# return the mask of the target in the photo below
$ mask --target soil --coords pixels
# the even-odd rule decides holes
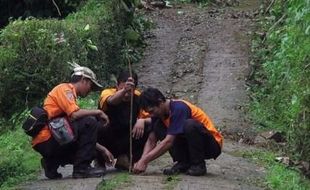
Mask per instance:
[[[141,175],[131,175],[131,182],[117,189],[206,189],[219,190],[226,189],[230,190],[237,189],[263,189],[261,182],[265,174],[264,169],[241,157],[236,156],[236,152],[251,150],[256,148],[240,142],[251,142],[255,134],[251,123],[246,116],[244,106],[248,101],[245,82],[250,70],[249,66],[250,52],[250,34],[255,28],[255,18],[259,4],[259,0],[241,0],[237,5],[229,7],[211,7],[203,8],[196,5],[186,4],[176,5],[172,8],[152,11],[145,14],[155,22],[155,28],[150,32],[144,57],[140,64],[135,66],[139,76],[139,85],[141,89],[150,86],[158,88],[169,97],[186,99],[205,110],[225,137],[223,152],[216,160],[207,160],[208,174],[199,178],[185,175],[180,175],[175,178],[169,178],[161,173],[163,169],[173,164],[171,159],[167,153],[155,161],[151,162],[145,173]],[[70,177],[72,168],[68,167],[61,170],[66,179],[59,180],[46,180],[43,175],[36,181],[24,185],[20,189],[96,189],[96,185],[103,179],[98,178],[75,180]],[[114,175],[108,174],[103,178],[108,179]]]

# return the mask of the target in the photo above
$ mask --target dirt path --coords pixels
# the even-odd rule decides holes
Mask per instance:
[[[249,33],[253,27],[251,19],[256,10],[252,8],[259,7],[256,0],[240,2],[239,6],[235,8],[214,9],[216,8],[203,9],[190,5],[183,5],[178,8],[153,12],[151,16],[157,24],[157,28],[153,31],[156,37],[151,40],[141,67],[141,80],[140,86],[144,87],[151,86],[158,87],[169,96],[187,99],[195,103],[205,110],[227,137],[234,139],[244,138],[251,134],[251,126],[243,112],[243,106],[248,100],[246,95],[245,80],[248,73],[249,51]],[[173,189],[261,189],[256,184],[263,175],[263,169],[256,166],[241,158],[233,156],[234,151],[247,150],[252,148],[226,139],[224,143],[223,154],[215,161],[207,161],[208,175],[201,177],[194,177],[182,175],[174,183]],[[158,161],[162,164],[152,163],[152,168],[142,177],[133,177],[133,185],[124,189],[154,189],[171,188],[171,184],[167,183],[167,178],[159,174],[166,165],[173,165],[168,155]]]
[[[140,78],[140,88],[150,86],[157,87],[168,96],[186,99],[198,105],[208,113],[216,125],[225,135],[223,154],[216,160],[207,161],[208,175],[201,177],[194,177],[183,175],[172,178],[168,178],[162,175],[162,170],[172,165],[172,161],[167,153],[159,159],[152,162],[145,173],[139,176],[131,175],[132,183],[117,189],[222,189],[261,189],[256,185],[264,174],[264,170],[242,158],[233,156],[236,151],[252,149],[227,138],[238,140],[251,130],[251,125],[247,120],[243,111],[243,106],[248,100],[246,95],[245,80],[248,72],[249,52],[249,38],[247,34],[253,28],[251,19],[258,4],[258,0],[243,0],[237,8],[214,8],[202,9],[193,5],[183,5],[177,6],[172,9],[166,9],[150,12],[149,15],[156,24],[156,28],[151,32],[155,36],[148,40],[149,45],[146,50],[144,58],[137,67]],[[74,180],[70,178],[71,168],[66,168],[61,171],[68,177],[63,180],[44,180],[42,176],[38,181],[29,184],[20,189],[95,189],[101,179],[92,179]],[[109,174],[105,178],[113,177]]]

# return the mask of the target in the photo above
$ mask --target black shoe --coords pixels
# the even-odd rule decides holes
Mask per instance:
[[[74,168],[72,176],[74,178],[84,178],[99,177],[103,176],[105,173],[105,171],[103,169],[99,168],[95,168],[88,166],[90,167],[82,168]]]
[[[58,173],[57,171],[58,167],[49,166],[44,159],[45,158],[41,158],[41,165],[44,170],[45,174],[46,177],[50,179],[58,179],[62,178],[62,174]]]
[[[190,166],[188,163],[178,162],[176,164],[169,169],[164,169],[163,174],[166,175],[172,175],[181,173],[185,173]]]
[[[201,176],[206,174],[207,173],[207,169],[205,163],[205,162],[202,163],[194,165],[191,165],[189,169],[188,169],[186,173],[187,175],[196,176]]]

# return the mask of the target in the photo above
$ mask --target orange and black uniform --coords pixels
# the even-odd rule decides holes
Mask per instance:
[[[105,112],[108,116],[110,121],[110,126],[103,129],[98,129],[98,143],[104,146],[116,157],[120,155],[125,154],[129,155],[129,137],[130,107],[130,102],[122,102],[117,105],[109,105],[107,101],[108,98],[113,95],[117,92],[117,88],[110,88],[102,91],[99,101],[99,108]],[[137,161],[141,156],[143,152],[144,145],[147,139],[149,132],[149,127],[145,125],[143,137],[139,139],[133,139],[133,161]],[[144,118],[148,115],[140,109],[139,104],[139,100],[140,92],[137,90],[135,90],[133,101],[132,124],[132,128],[136,122],[138,118]],[[99,161],[101,160],[99,157]]]
[[[176,136],[174,143],[171,149],[170,148],[170,153],[174,161],[196,164],[202,163],[205,159],[209,159],[211,158],[216,159],[220,155],[223,142],[223,138],[221,134],[217,131],[209,117],[201,109],[194,105],[186,101],[182,100],[170,100],[170,113],[168,118],[164,120],[157,118],[152,118],[152,123],[153,129],[158,139],[162,140],[167,134]]]
[[[57,169],[61,165],[70,164],[74,164],[74,167],[81,168],[88,166],[95,156],[96,152],[95,147],[97,135],[97,127],[101,124],[93,117],[84,117],[71,122],[72,126],[75,136],[75,141],[69,144],[60,146],[56,140],[53,137],[48,127],[46,126],[41,130],[37,136],[33,138],[32,143],[33,148],[40,153],[43,157],[48,167],[53,169]],[[80,109],[76,102],[77,96],[75,88],[71,83],[63,83],[58,85],[49,93],[44,102],[44,109],[47,111],[49,119],[51,119],[60,116],[65,116],[70,117],[72,113]]]

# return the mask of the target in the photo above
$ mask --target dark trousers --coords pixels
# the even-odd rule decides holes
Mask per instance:
[[[40,153],[44,159],[46,164],[50,167],[54,168],[58,168],[60,165],[73,164],[75,168],[83,168],[88,167],[91,162],[94,158],[96,153],[97,128],[101,127],[101,124],[95,117],[90,116],[84,117],[74,121],[71,123],[74,132],[75,138],[74,142],[64,145],[59,145],[57,141],[52,137],[48,140],[44,142],[38,144],[33,147],[36,151]]]
[[[127,129],[121,128],[117,126],[110,126],[106,128],[102,128],[98,130],[98,143],[107,148],[113,155],[116,158],[121,155],[127,155],[129,159],[130,157],[130,139],[128,127]],[[138,139],[132,139],[132,155],[133,163],[137,162],[140,158],[142,155],[145,143],[146,143],[148,136],[150,132],[150,126],[146,125],[144,129],[144,133],[142,138]],[[105,162],[103,157],[99,152],[97,155],[97,159],[100,164],[104,164]]]
[[[212,159],[210,158],[216,159],[221,153],[221,148],[212,135],[203,125],[203,124],[197,121],[192,119],[187,119],[184,125],[184,133],[182,134],[176,135],[173,145],[169,151],[170,154],[173,159],[173,161],[182,162],[193,164],[198,164],[204,162],[205,159]],[[153,129],[158,139],[161,140],[165,138],[167,133],[167,129],[164,125],[161,120],[157,120],[153,123],[154,125]]]

